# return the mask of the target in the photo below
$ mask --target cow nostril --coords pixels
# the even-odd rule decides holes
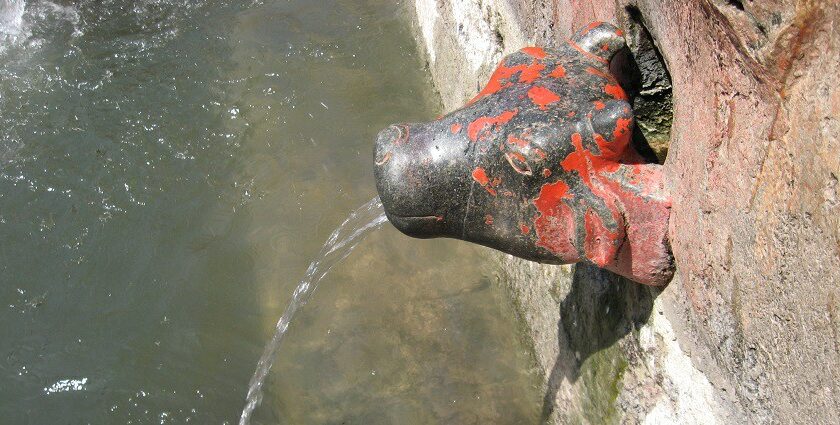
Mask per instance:
[[[383,165],[389,161],[391,159],[392,153],[391,151],[387,151],[383,153],[377,151],[377,156],[375,159],[375,164],[379,166]]]
[[[376,165],[380,166],[385,164],[391,159],[392,153],[392,149],[400,137],[400,129],[392,125],[379,132],[375,145],[375,154],[374,161]]]
[[[409,137],[409,126],[406,124],[395,124],[388,127],[379,132],[376,143],[378,147],[385,148],[394,145],[399,145],[407,141]],[[387,148],[382,150],[388,150]]]
[[[376,165],[381,166],[388,162],[392,157],[394,148],[408,141],[410,133],[410,128],[408,124],[396,124],[388,127],[379,132],[375,145],[375,156],[374,160]]]

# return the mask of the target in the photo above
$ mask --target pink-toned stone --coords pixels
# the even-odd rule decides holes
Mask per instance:
[[[832,421],[840,412],[840,307],[840,208],[837,195],[840,172],[840,78],[840,3],[829,1],[712,1],[691,2],[640,1],[636,3],[667,64],[674,86],[674,116],[670,152],[665,164],[674,199],[670,235],[680,277],[670,292],[675,302],[685,302],[688,333],[713,353],[713,359],[728,375],[739,398],[756,422]],[[583,11],[595,2],[554,2],[555,11],[570,7]],[[555,21],[560,30],[582,13],[576,12]],[[598,11],[616,10],[613,2],[605,1]],[[621,7],[617,21],[626,20]],[[597,11],[581,19],[598,17]]]
[[[626,7],[636,7],[671,73],[674,112],[670,149],[664,165],[673,198],[671,241],[677,264],[677,277],[660,297],[675,328],[679,343],[722,394],[755,423],[833,423],[840,414],[840,167],[840,79],[840,2],[829,0],[700,0],[696,1],[636,0],[498,0],[486,3],[507,5],[528,39],[538,44],[551,45],[569,36],[575,28],[597,19],[625,26],[630,22]],[[546,293],[554,290],[551,283],[562,280],[545,268],[505,259],[518,302],[522,303],[541,366],[558,371],[575,370],[563,360],[575,354],[564,333],[550,327],[566,319]],[[644,367],[631,367],[624,377],[625,393],[617,397],[626,421],[637,421],[652,411],[653,403],[667,389],[643,378]],[[458,61],[445,61],[443,53],[431,68],[437,84],[455,81],[467,97],[475,92],[475,75],[450,71]],[[571,403],[567,408],[580,410],[580,380],[563,378],[556,397]],[[620,349],[631,360],[637,356],[632,339],[624,338]],[[457,24],[449,29],[443,17],[439,25],[442,33],[457,34]],[[559,294],[557,303],[566,302],[570,296]],[[503,39],[499,51],[510,47]]]

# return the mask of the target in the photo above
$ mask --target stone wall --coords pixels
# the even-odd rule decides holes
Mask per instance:
[[[428,67],[447,111],[456,108],[477,92],[503,55],[528,44],[552,46],[593,20],[610,21],[626,29],[630,53],[612,65],[618,75],[639,75],[622,81],[633,96],[640,129],[633,142],[664,160],[674,200],[671,235],[679,273],[664,291],[641,286],[591,266],[545,266],[487,251],[499,261],[499,281],[509,289],[545,379],[544,418],[559,423],[833,423],[840,414],[840,306],[840,201],[838,197],[840,106],[837,71],[840,60],[840,7],[835,1],[708,0],[686,1],[620,0],[416,0],[412,2],[418,39],[427,53]]]

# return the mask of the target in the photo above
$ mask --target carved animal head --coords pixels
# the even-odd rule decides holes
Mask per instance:
[[[630,145],[634,114],[623,90],[609,71],[609,59],[625,45],[621,31],[608,24],[594,22],[558,49],[528,47],[504,58],[484,89],[462,108],[431,122],[392,125],[378,134],[374,154],[376,183],[389,220],[402,232],[418,238],[451,237],[485,245],[526,259],[549,263],[590,262],[645,284],[665,284],[673,275],[673,262],[667,237],[670,202],[663,184],[659,165],[645,164]]]

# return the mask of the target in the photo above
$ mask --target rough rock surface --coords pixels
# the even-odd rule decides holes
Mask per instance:
[[[612,22],[627,29],[638,82],[628,81],[642,132],[640,144],[646,141],[665,164],[673,195],[672,242],[679,275],[662,293],[588,266],[544,266],[498,254],[500,282],[509,287],[534,348],[535,360],[545,374],[544,417],[558,423],[833,423],[840,414],[840,306],[840,202],[838,182],[840,175],[840,96],[837,73],[840,63],[840,4],[834,1],[708,0],[686,1],[620,0],[414,0],[418,37],[428,54],[428,65],[447,111],[474,95],[502,55],[529,44],[553,45],[595,19]],[[614,71],[630,75],[625,65],[614,63]]]

